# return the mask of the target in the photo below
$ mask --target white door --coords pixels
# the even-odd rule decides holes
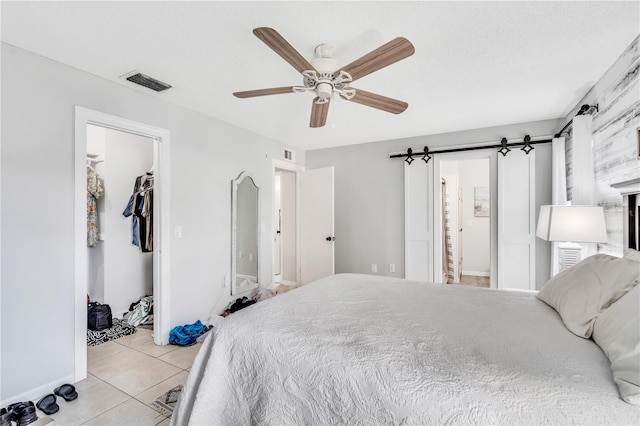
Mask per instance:
[[[521,150],[513,149],[506,156],[498,155],[498,287],[503,289],[520,290],[535,290],[535,150],[527,154]]]
[[[300,172],[300,232],[301,284],[305,284],[320,278],[334,274],[334,167],[329,167]]]
[[[434,239],[433,224],[433,162],[426,163],[416,160],[412,166],[405,162],[404,169],[405,191],[405,279],[434,282],[434,250],[433,243]]]

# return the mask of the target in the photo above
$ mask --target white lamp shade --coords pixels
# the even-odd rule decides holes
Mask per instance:
[[[542,239],[550,241],[579,242],[607,242],[607,236],[603,208],[598,206],[554,206],[546,205],[541,206],[538,221],[536,236]]]

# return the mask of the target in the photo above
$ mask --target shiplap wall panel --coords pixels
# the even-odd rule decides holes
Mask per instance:
[[[576,106],[567,118],[572,118],[582,104],[598,104],[599,108],[593,119],[593,141],[596,188],[594,188],[596,203],[604,207],[608,236],[608,243],[598,245],[598,252],[622,255],[623,247],[623,197],[610,185],[640,177],[640,162],[638,150],[637,130],[640,125],[640,37],[637,37],[612,66]],[[572,134],[570,130],[566,146],[567,174],[567,191],[568,199],[572,199],[573,181],[572,177],[573,147]]]

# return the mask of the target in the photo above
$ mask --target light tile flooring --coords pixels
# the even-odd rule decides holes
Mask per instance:
[[[139,328],[136,333],[96,346],[88,348],[88,378],[75,384],[79,397],[69,403],[58,397],[59,412],[50,416],[57,426],[92,425],[118,426],[131,425],[169,425],[169,418],[154,409],[152,403],[170,389],[183,383],[201,344],[185,347],[172,345],[164,346],[156,346],[153,342],[150,330]],[[45,417],[43,413],[38,410],[38,417]]]

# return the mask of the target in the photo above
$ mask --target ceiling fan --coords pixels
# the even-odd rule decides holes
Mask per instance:
[[[383,45],[345,66],[340,67],[338,62],[333,57],[333,47],[325,44],[317,46],[315,50],[316,58],[308,61],[297,51],[274,29],[267,27],[262,27],[252,30],[255,35],[303,75],[303,85],[272,88],[247,91],[232,93],[239,98],[247,98],[278,94],[308,92],[314,92],[317,96],[313,99],[310,122],[310,127],[315,128],[325,126],[327,118],[329,105],[333,93],[337,93],[343,99],[396,114],[402,113],[409,105],[405,102],[351,87],[350,83],[369,74],[401,60],[411,55],[415,52],[414,46],[405,38],[399,37]]]

